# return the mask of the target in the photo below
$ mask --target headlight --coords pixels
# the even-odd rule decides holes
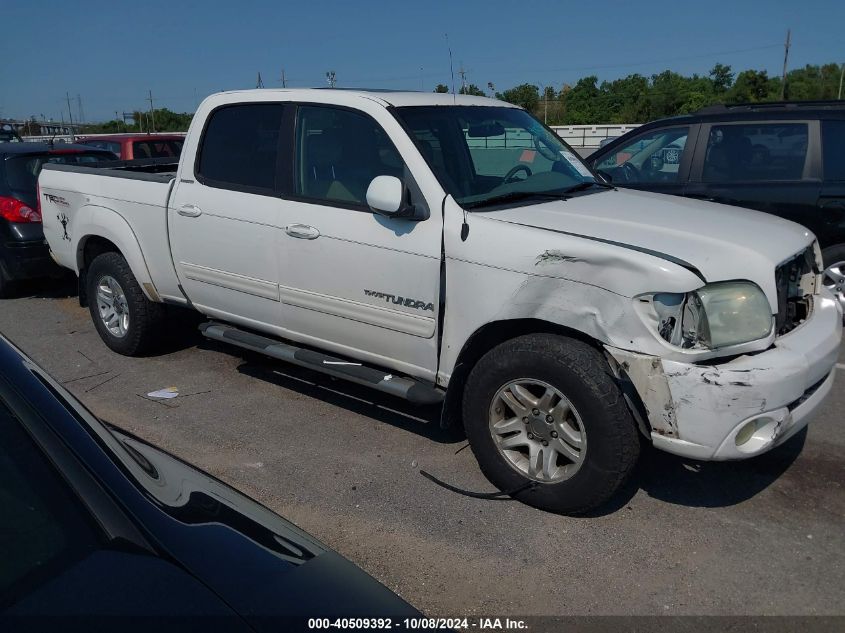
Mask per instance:
[[[701,345],[709,349],[714,349],[746,343],[765,338],[770,335],[773,325],[773,317],[767,297],[756,284],[744,281],[709,284],[696,291],[685,294],[665,293],[655,294],[651,299],[657,318],[658,333],[665,341],[683,348],[690,348]]]

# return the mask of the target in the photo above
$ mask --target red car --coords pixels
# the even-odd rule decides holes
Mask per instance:
[[[122,134],[87,136],[77,138],[76,143],[110,151],[119,156],[121,160],[131,160],[149,158],[178,158],[181,152],[185,134],[173,133],[175,134]]]

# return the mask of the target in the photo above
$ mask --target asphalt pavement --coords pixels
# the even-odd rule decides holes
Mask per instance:
[[[421,468],[462,489],[492,492],[460,434],[439,430],[436,409],[418,409],[389,396],[203,339],[194,329],[199,320],[185,314],[167,324],[169,343],[158,355],[128,359],[111,352],[98,338],[88,313],[66,289],[43,283],[17,298],[0,301],[0,329],[100,417],[178,455],[249,494],[327,543],[431,616],[480,616],[668,614],[777,615],[845,615],[845,371],[838,376],[833,393],[808,431],[767,455],[739,463],[700,463],[649,450],[629,486],[608,507],[590,517],[571,518],[538,511],[512,500],[479,500],[448,491],[419,475]],[[165,401],[146,398],[148,391],[177,386],[179,397]]]

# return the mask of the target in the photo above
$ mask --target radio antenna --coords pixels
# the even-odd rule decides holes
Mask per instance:
[[[445,36],[449,53],[450,65],[451,83],[452,87],[453,101],[456,105],[455,86],[455,80],[453,66],[452,53],[448,37],[448,33],[446,33]]]

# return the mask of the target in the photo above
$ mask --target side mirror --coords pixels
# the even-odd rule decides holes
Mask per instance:
[[[382,175],[374,178],[367,189],[366,196],[367,203],[373,212],[389,217],[413,218],[415,214],[414,207],[405,204],[405,187],[400,179],[394,176]]]

